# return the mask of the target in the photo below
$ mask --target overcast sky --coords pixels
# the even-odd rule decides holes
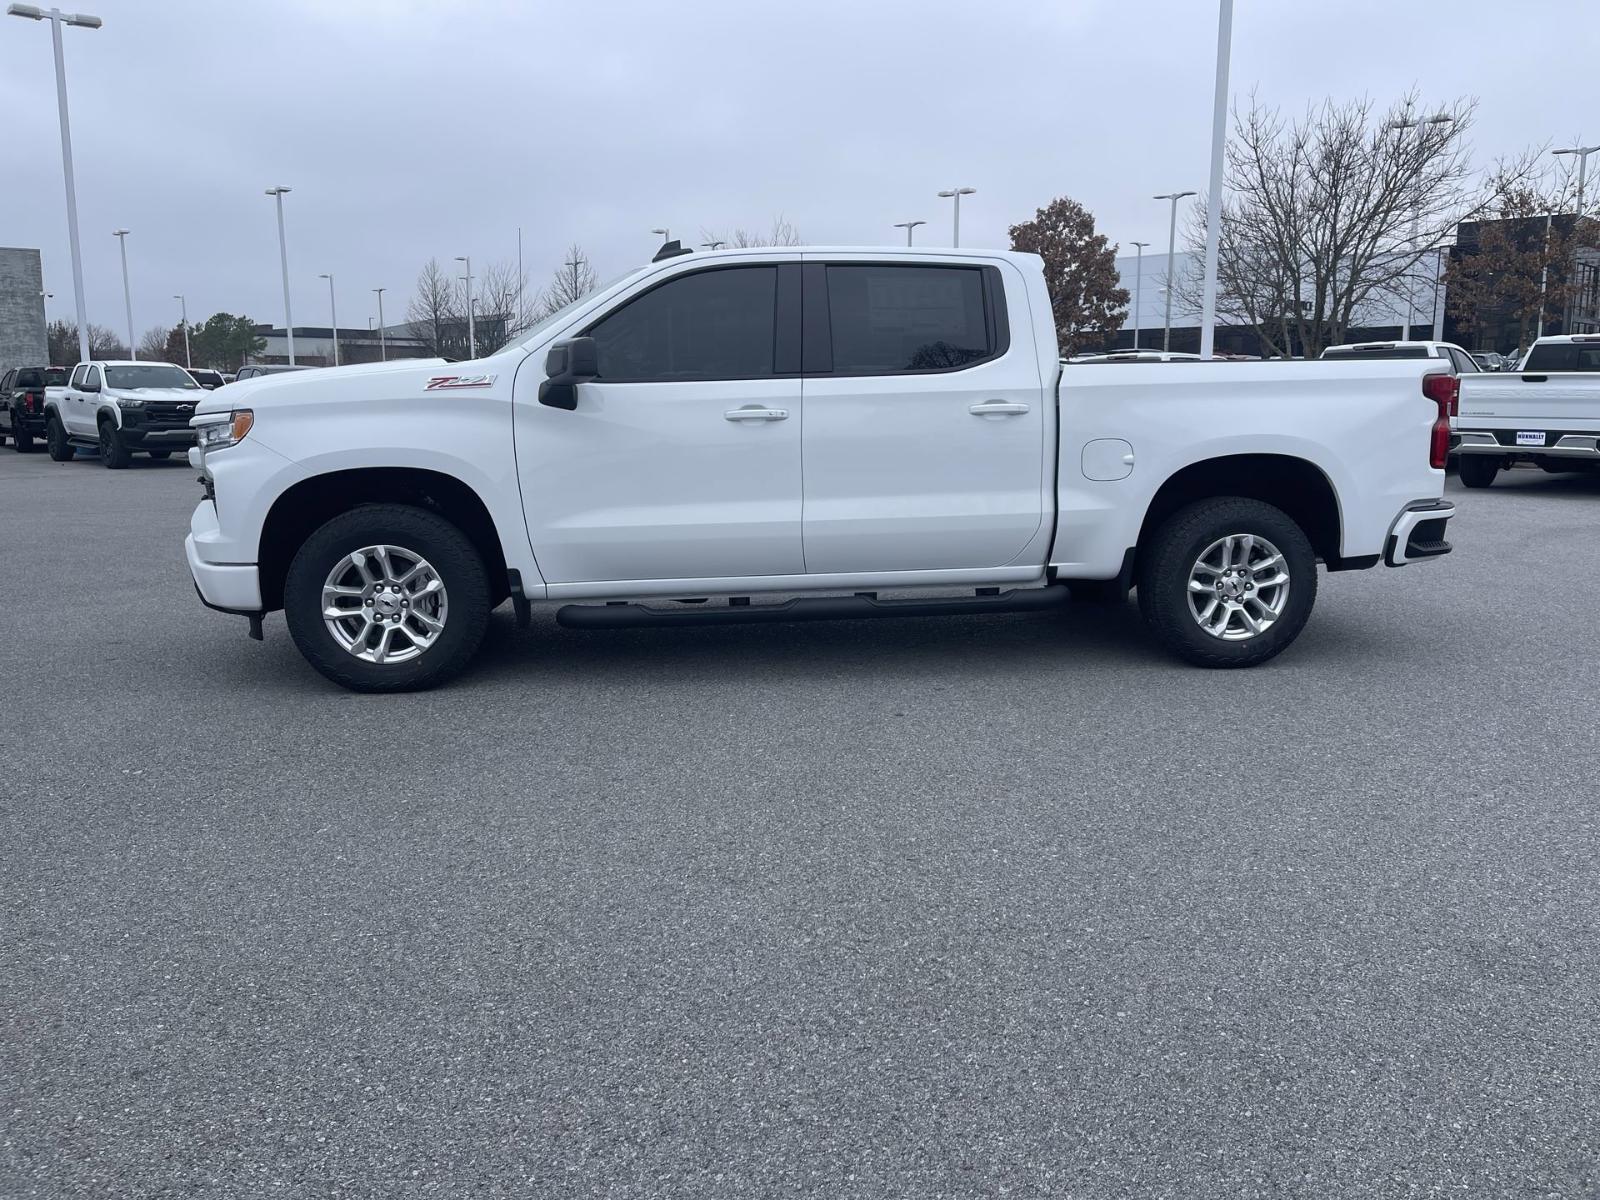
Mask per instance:
[[[927,219],[919,240],[949,244],[951,207],[934,193],[957,184],[979,189],[962,203],[963,244],[1004,246],[1007,227],[1061,193],[1085,203],[1112,241],[1166,243],[1166,207],[1152,193],[1206,187],[1217,5],[1211,0],[831,0],[650,3],[634,0],[421,3],[411,0],[80,0],[105,28],[64,30],[90,321],[125,328],[114,227],[127,226],[136,329],[175,322],[180,290],[195,320],[220,309],[283,322],[271,184],[285,184],[295,323],[327,324],[326,271],[336,275],[341,325],[366,325],[380,284],[389,321],[401,318],[419,266],[430,256],[514,259],[519,225],[531,287],[541,287],[571,241],[583,245],[602,280],[649,258],[659,225],[698,243],[706,231],[765,227],[781,212],[810,243],[898,244],[897,220]],[[1415,83],[1430,102],[1475,95],[1482,104],[1471,138],[1480,163],[1540,142],[1600,137],[1600,28],[1594,0],[1237,0],[1231,91],[1295,110],[1326,97],[1393,99]],[[6,114],[0,244],[41,248],[51,317],[73,313],[49,27],[9,17],[0,21],[0,112]]]

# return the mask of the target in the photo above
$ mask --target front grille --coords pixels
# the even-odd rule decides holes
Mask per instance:
[[[195,405],[190,403],[150,401],[144,407],[144,411],[149,418],[172,422],[179,421],[186,423],[195,412]]]

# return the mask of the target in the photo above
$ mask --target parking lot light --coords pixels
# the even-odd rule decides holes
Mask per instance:
[[[186,310],[186,298],[181,294],[175,294],[173,298],[178,299],[180,303],[181,321],[184,337],[186,368],[192,368],[192,359],[190,347],[189,329]]]
[[[468,312],[469,359],[476,359],[475,326],[475,319],[473,303],[471,264],[470,256],[456,256],[455,260],[465,263],[465,272],[466,300]]]
[[[1169,249],[1167,259],[1166,299],[1165,306],[1165,327],[1162,347],[1164,352],[1169,351],[1170,345],[1174,261],[1175,255],[1176,208],[1178,200],[1196,195],[1195,191],[1191,190],[1158,195],[1153,197],[1158,200],[1167,200],[1171,202],[1171,212],[1169,226]]]
[[[126,252],[126,237],[131,231],[124,228],[115,230],[113,234],[119,241],[125,298],[125,309],[129,336],[128,347],[130,360],[136,360],[136,348],[134,334],[134,329]]]
[[[959,247],[959,225],[960,199],[962,195],[974,194],[977,189],[970,187],[959,187],[952,189],[939,191],[937,195],[941,198],[953,198],[953,247]]]
[[[332,322],[332,354],[334,367],[339,365],[338,343],[336,307],[334,285],[334,277],[332,273],[320,273],[318,277],[328,280],[330,303],[330,314]]]
[[[295,350],[290,296],[289,273],[287,259],[286,240],[283,205],[283,196],[291,191],[291,187],[279,185],[265,190],[265,194],[276,198],[276,203],[285,314],[285,330],[286,334],[288,363],[292,366],[296,364]]]
[[[382,287],[372,289],[377,296],[378,318],[378,328],[380,348],[380,361],[386,361],[386,350],[384,330],[383,304],[382,296],[386,288]]]
[[[7,8],[7,14],[36,21],[47,20],[51,22],[67,210],[70,253],[72,266],[81,361],[87,361],[90,357],[75,187],[61,29],[62,24],[92,29],[101,28],[101,18],[85,14],[69,14],[53,8],[47,11],[32,5],[12,3]]]

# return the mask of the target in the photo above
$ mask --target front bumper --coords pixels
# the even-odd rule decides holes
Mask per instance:
[[[1451,451],[1458,454],[1489,455],[1504,457],[1518,455],[1600,461],[1600,433],[1545,433],[1545,445],[1516,444],[1514,430],[1494,431],[1465,430],[1453,435]]]
[[[1403,509],[1392,524],[1385,543],[1384,562],[1392,567],[1444,556],[1454,548],[1444,537],[1449,520],[1455,515],[1455,506],[1448,500],[1417,501]]]
[[[222,563],[207,561],[205,554],[209,544],[214,543],[220,532],[213,503],[203,500],[196,508],[191,520],[191,531],[185,541],[186,556],[195,585],[204,603],[213,608],[236,613],[258,613],[263,609],[258,568],[256,564]]]
[[[187,426],[175,427],[155,427],[138,424],[124,423],[121,429],[122,439],[126,445],[137,448],[175,449],[196,445],[197,432]]]

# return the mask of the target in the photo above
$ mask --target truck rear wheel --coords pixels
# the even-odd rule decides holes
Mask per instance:
[[[74,450],[58,417],[52,414],[47,421],[46,438],[49,457],[56,462],[65,462],[74,458]]]
[[[396,503],[359,506],[330,520],[306,539],[289,566],[284,592],[285,617],[294,642],[311,665],[330,680],[358,692],[393,692],[429,688],[460,672],[476,654],[486,630],[491,597],[485,564],[471,542],[457,527],[426,510]]]
[[[1255,666],[1275,656],[1295,640],[1312,612],[1318,583],[1314,551],[1301,528],[1281,510],[1261,501],[1238,497],[1218,497],[1192,503],[1170,516],[1140,550],[1137,594],[1141,612],[1157,640],[1169,651],[1196,665],[1219,668]]]
[[[1459,460],[1459,477],[1465,487],[1477,489],[1491,486],[1502,466],[1502,459],[1496,456],[1462,455]]]

